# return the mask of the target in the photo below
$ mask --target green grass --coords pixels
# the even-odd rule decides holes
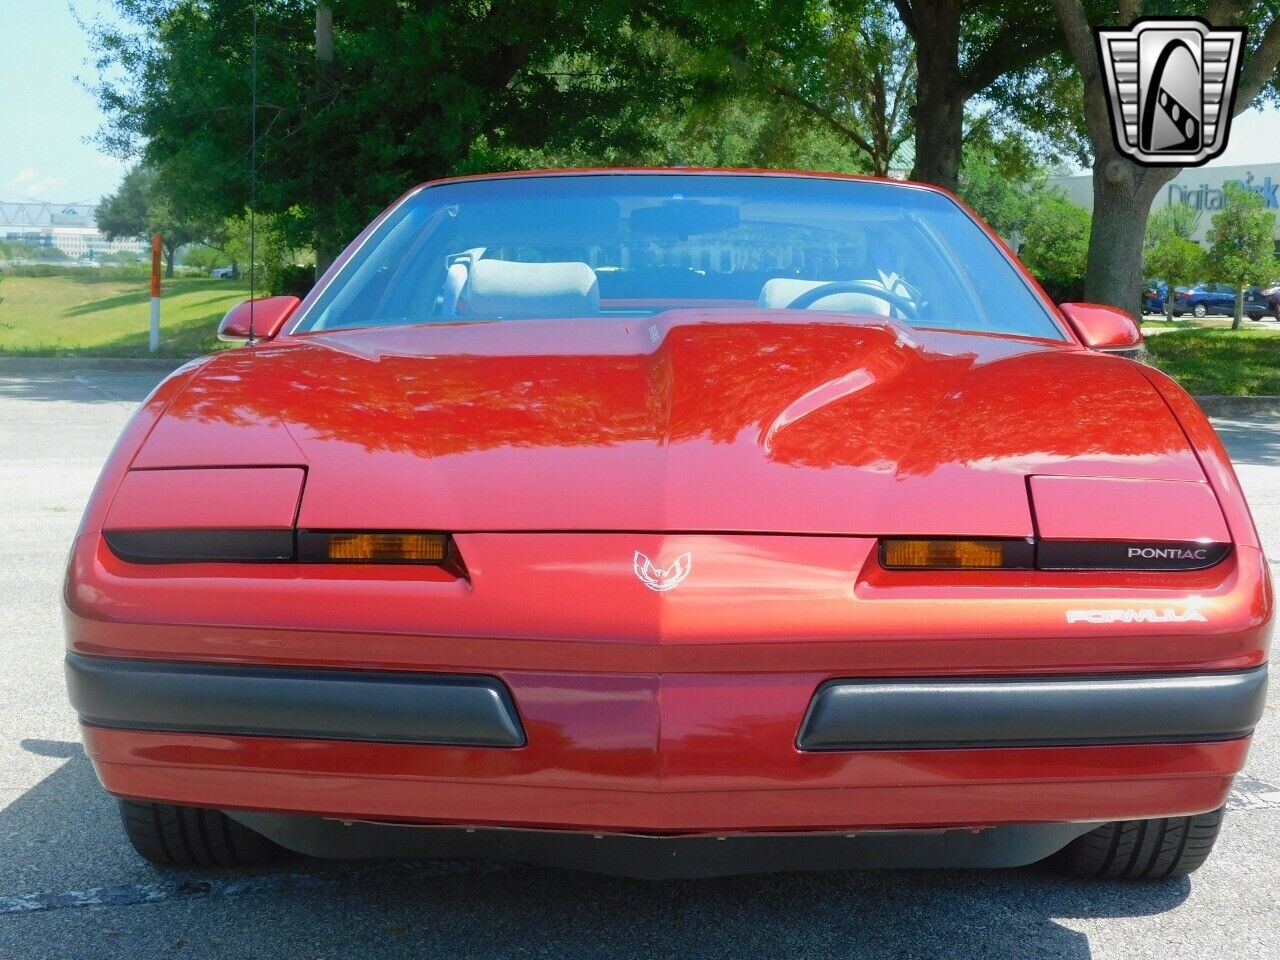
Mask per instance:
[[[1244,328],[1238,332],[1225,329],[1195,329],[1152,336],[1145,341],[1150,362],[1170,375],[1192,394],[1259,395],[1280,395],[1280,333],[1270,330]]]
[[[151,356],[148,350],[150,297],[147,281],[134,278],[121,278],[104,269],[71,271],[55,276],[29,277],[3,275],[0,281],[0,354],[22,355]],[[196,355],[226,346],[216,339],[216,327],[228,308],[247,297],[247,285],[240,282],[202,278],[176,278],[162,284],[160,356]]]

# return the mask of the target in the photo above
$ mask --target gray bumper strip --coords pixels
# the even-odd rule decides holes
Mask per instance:
[[[952,679],[834,680],[818,688],[800,729],[796,744],[802,751],[1187,742],[1230,739],[1248,735],[1261,716],[1265,705],[1266,666],[1239,672],[1122,676]]]
[[[521,747],[527,742],[513,701],[505,685],[494,677],[298,668],[247,667],[91,657],[68,653],[65,668],[71,702],[84,722],[104,727],[259,736],[494,747]]]

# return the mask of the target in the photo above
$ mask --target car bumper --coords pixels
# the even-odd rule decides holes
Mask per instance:
[[[810,701],[794,738],[799,752],[1215,742],[1249,736],[1265,707],[1266,666],[1244,671],[1136,676],[832,680],[820,685]],[[527,743],[516,705],[504,683],[495,677],[395,672],[252,667],[89,657],[68,653],[65,670],[71,702],[86,724],[120,729],[489,748],[520,748]]]
[[[1177,574],[1177,587],[1151,574],[970,573],[959,584],[877,569],[871,539],[702,537],[708,556],[732,559],[731,592],[645,592],[626,565],[617,584],[598,571],[579,583],[607,535],[475,536],[466,546],[488,572],[473,583],[426,579],[404,568],[370,571],[325,570],[307,577],[275,565],[128,566],[87,535],[77,544],[68,581],[66,619],[73,695],[84,717],[85,748],[107,790],[119,796],[243,812],[430,827],[669,837],[967,830],[1019,824],[1088,823],[1204,812],[1221,806],[1244,759],[1272,622],[1266,566],[1258,550],[1241,546],[1214,568]],[[1090,623],[1069,614],[1104,606],[1153,610],[1144,622]],[[918,705],[951,703],[918,684],[942,684],[965,701],[929,719]],[[861,692],[852,711],[814,697],[853,685]],[[1193,601],[1199,615],[1191,624],[1164,613]],[[631,539],[614,536],[608,543],[616,554]],[[542,559],[579,556],[577,566]]]
[[[86,747],[107,790],[122,796],[228,809],[302,814],[345,820],[662,835],[968,828],[1017,823],[1079,823],[1202,812],[1220,806],[1245,758],[1247,734],[1262,709],[1265,670],[1151,677],[964,680],[830,682],[811,673],[650,675],[505,672],[497,678],[307,670],[120,661],[71,655],[68,670],[73,702],[83,715]],[[433,691],[472,691],[442,711]],[[304,688],[306,706],[289,710]]]
[[[993,868],[1021,866],[1040,861],[1097,825],[1087,823],[1013,824],[978,829],[928,830],[880,830],[851,833],[703,834],[676,836],[543,830],[427,827],[228,810],[230,816],[285,848],[304,854],[328,858],[477,858],[506,862],[520,862],[644,879],[693,879],[751,873],[844,869],[912,868]]]

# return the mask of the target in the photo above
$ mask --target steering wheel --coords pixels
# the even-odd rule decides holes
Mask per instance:
[[[918,306],[910,299],[873,282],[861,280],[846,280],[825,283],[801,294],[789,303],[786,309],[805,309],[822,299],[833,294],[851,292],[867,294],[887,302],[890,306],[899,308],[910,319],[919,320]]]

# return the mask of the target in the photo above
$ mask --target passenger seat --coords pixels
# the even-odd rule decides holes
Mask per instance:
[[[599,312],[600,299],[598,281],[594,270],[585,262],[522,262],[493,259],[480,259],[472,264],[458,303],[459,315],[481,317],[542,318],[596,316]]]

